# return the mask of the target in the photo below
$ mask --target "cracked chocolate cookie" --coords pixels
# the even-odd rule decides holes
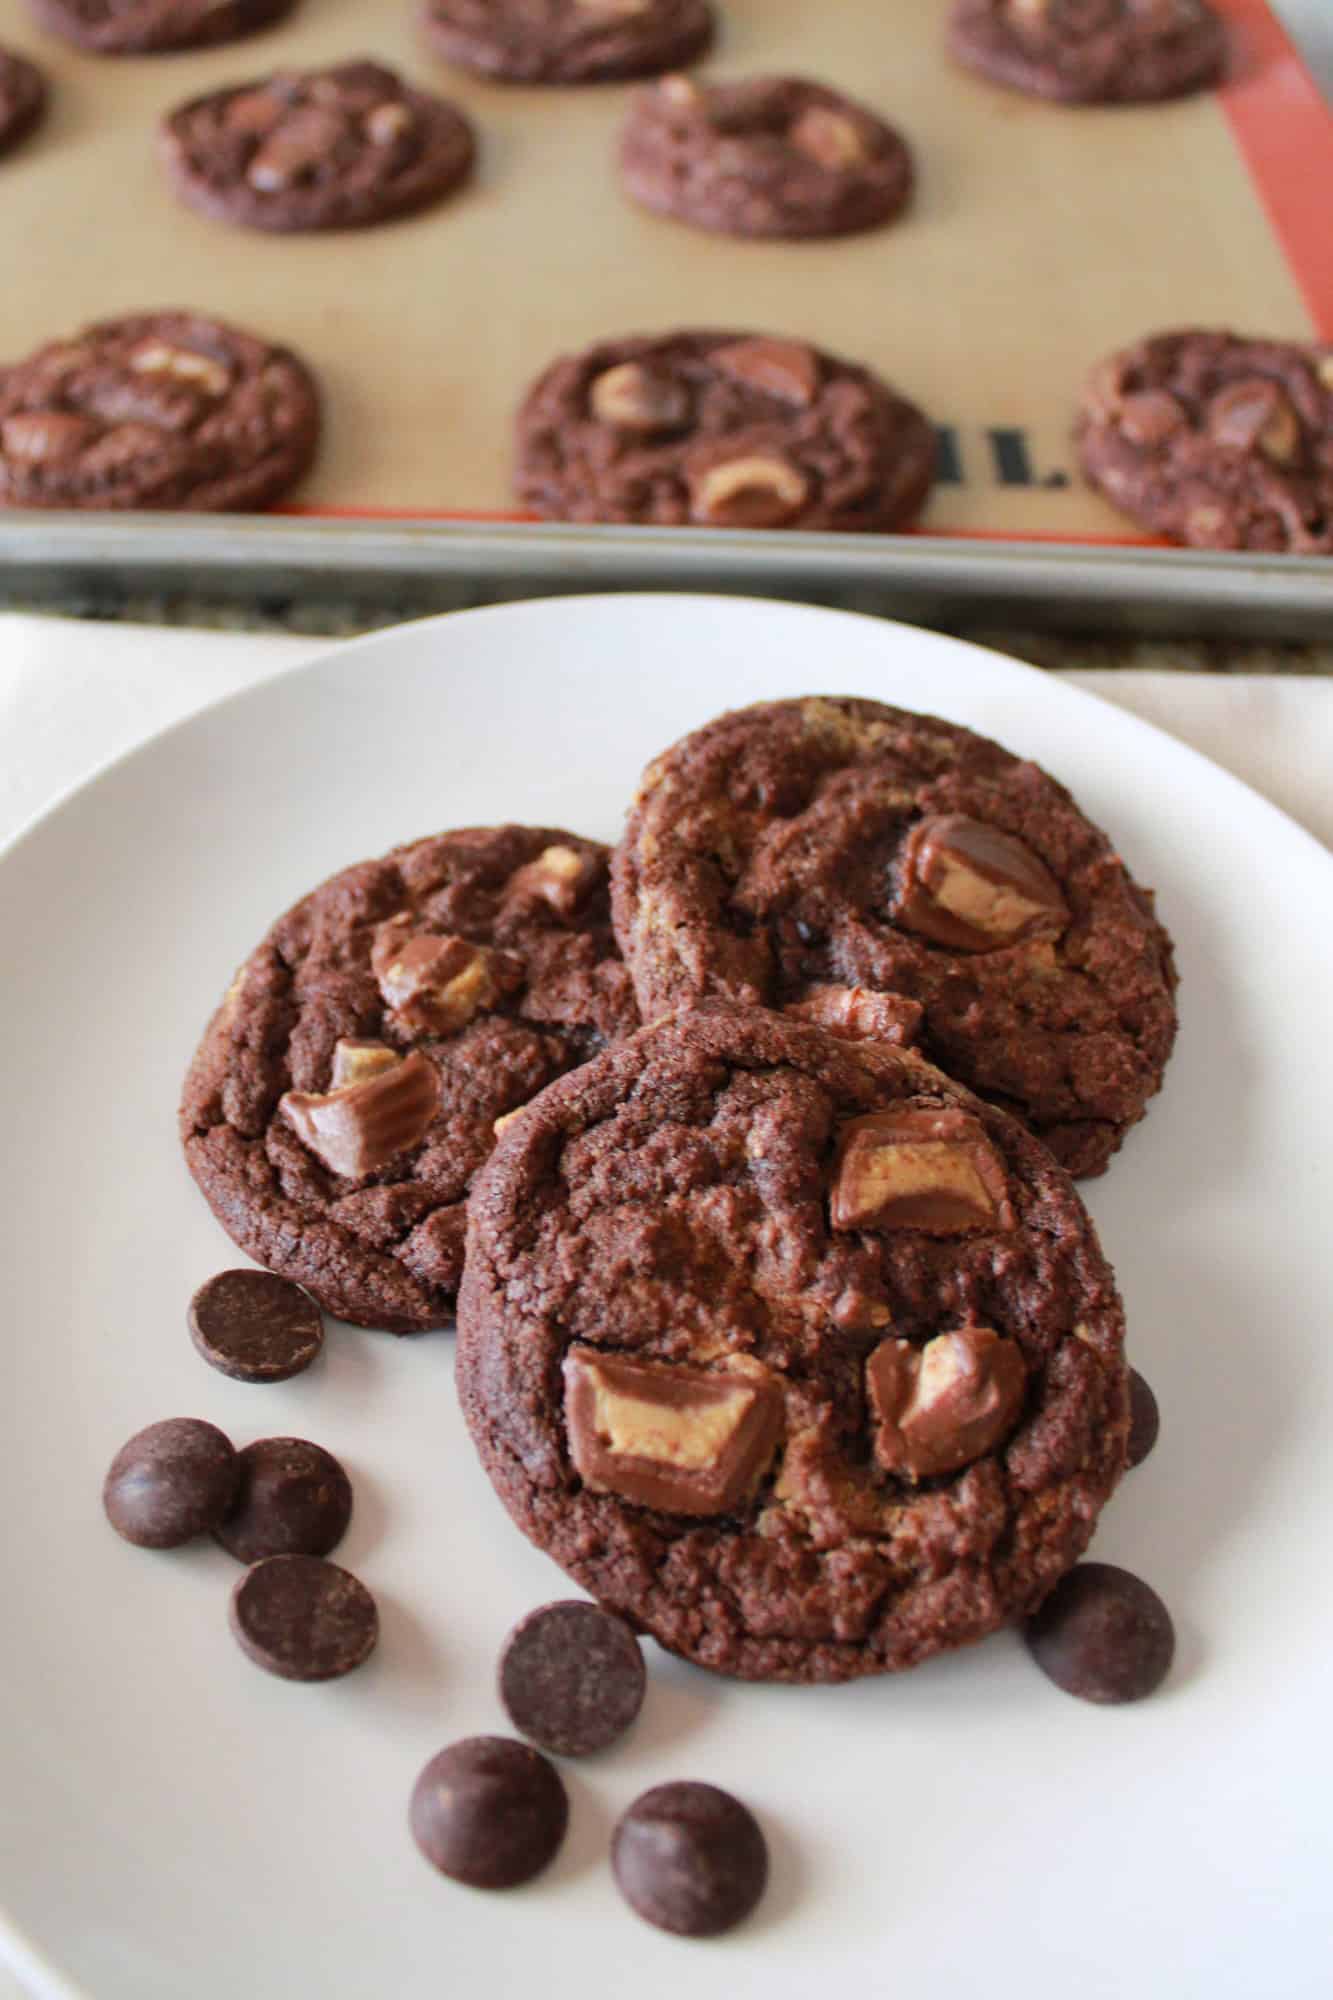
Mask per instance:
[[[157,508],[217,511],[260,508],[278,499],[302,477],[313,459],[319,435],[319,400],[311,377],[297,356],[249,333],[190,312],[144,313],[96,324],[67,340],[51,343],[23,362],[0,368],[0,506],[96,509]]]
[[[714,17],[710,0],[426,0],[423,22],[428,41],[448,60],[497,80],[534,84],[578,84],[647,76],[686,65],[706,51],[714,34]]]
[[[1158,534],[1202,548],[1327,554],[1333,552],[1333,343],[1297,344],[1192,329],[1148,338],[1099,364],[1088,384],[1075,430],[1085,475],[1111,502]]]
[[[241,968],[205,1034],[184,1086],[180,1130],[189,1168],[224,1228],[257,1261],[304,1286],[332,1315],[403,1334],[448,1323],[461,1273],[467,1189],[494,1144],[497,1125],[551,1081],[637,1025],[630,981],[615,947],[609,919],[606,849],[558,830],[510,826],[454,831],[415,842],[335,875],[282,916]]]
[[[911,1666],[1033,1609],[1078,1558],[1123,1467],[1129,1418],[1122,1314],[1111,1272],[1071,1181],[1031,1134],[908,1051],[845,1040],[763,1011],[712,1004],[650,1025],[544,1092],[501,1142],[473,1192],[459,1318],[457,1378],[464,1414],[486,1470],[517,1525],[598,1600],[696,1663],[750,1680],[835,1681]]]
[[[9,152],[39,123],[46,107],[47,95],[45,80],[40,70],[26,58],[4,49],[0,49],[0,155]]]
[[[238,39],[273,23],[290,11],[294,0],[28,0],[32,11],[43,27],[86,51],[107,56],[154,54],[207,46]]]
[[[935,473],[935,432],[921,412],[867,370],[791,338],[693,331],[607,341],[554,363],[534,384],[518,413],[516,494],[523,504],[548,518],[607,522],[883,531],[908,525],[924,506]]]
[[[369,226],[419,209],[448,195],[468,176],[475,155],[472,129],[466,118],[446,101],[406,86],[393,72],[371,61],[353,61],[325,71],[280,74],[194,99],[169,115],[162,128],[161,150],[173,186],[187,205],[211,217],[251,227],[280,232]]]
[[[1167,99],[1208,87],[1219,81],[1227,61],[1227,36],[1221,19],[1206,0],[956,0],[949,31],[951,52],[957,60],[995,82],[1048,98],[1085,103]]]
[[[903,1040],[918,1031],[923,1053],[965,1084],[1024,1119],[1074,1175],[1100,1173],[1159,1086],[1176,1030],[1171,942],[1105,835],[1083,816],[1066,790],[1036,766],[958,725],[865,700],[823,697],[764,704],[722,716],[669,749],[647,769],[614,862],[614,918],[645,1020],[710,997],[776,1006],[853,1037]]]
[[[630,195],[644,206],[710,230],[748,237],[827,237],[866,229],[891,220],[906,202],[913,179],[911,158],[901,138],[871,111],[818,84],[787,78],[762,78],[727,84],[704,84],[673,74],[635,97],[623,132],[620,151],[621,178]]]

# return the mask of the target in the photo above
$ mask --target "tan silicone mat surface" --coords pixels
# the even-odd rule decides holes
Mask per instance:
[[[632,86],[539,91],[480,83],[429,54],[407,0],[301,0],[286,24],[214,51],[115,61],[84,56],[37,29],[18,0],[8,0],[0,39],[39,58],[54,87],[45,128],[0,165],[0,235],[6,273],[0,357],[11,358],[90,319],[138,308],[183,305],[230,318],[298,349],[318,372],[328,398],[325,449],[297,501],[308,509],[494,514],[508,510],[511,414],[527,382],[552,356],[609,334],[697,323],[799,335],[872,365],[922,405],[945,431],[945,474],[925,524],[934,531],[1123,537],[1127,525],[1077,482],[1068,445],[1069,418],[1082,376],[1100,353],[1149,329],[1192,322],[1304,337],[1312,322],[1219,99],[1208,95],[1160,107],[1065,110],[996,89],[952,67],[943,52],[944,0],[721,0],[724,30],[702,74],[800,73],[849,90],[896,123],[915,149],[920,185],[910,210],[892,227],[825,244],[744,244],[646,215],[622,198],[614,174],[615,138]],[[282,68],[371,54],[465,105],[480,133],[481,171],[466,192],[416,218],[369,230],[281,238],[193,216],[172,198],[154,155],[159,117],[183,98]],[[1310,203],[1328,195],[1311,176]]]

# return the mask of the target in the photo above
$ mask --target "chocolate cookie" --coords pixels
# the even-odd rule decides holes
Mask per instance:
[[[83,49],[105,56],[149,54],[201,47],[238,39],[279,19],[291,10],[293,0],[28,0],[34,14],[44,28]]]
[[[995,82],[1048,98],[1084,103],[1169,99],[1219,82],[1226,62],[1227,38],[1222,21],[1206,0],[956,0],[949,31],[951,52],[957,60]]]
[[[1124,1464],[1129,1411],[1121,1307],[1092,1225],[1066,1175],[1025,1129],[907,1051],[851,1042],[759,1010],[713,1004],[654,1023],[548,1089],[504,1137],[473,1193],[459,1319],[456,1381],[481,1460],[515,1522],[600,1602],[697,1663],[750,1680],[833,1681],[910,1666],[1033,1609],[1081,1553]]]
[[[443,199],[466,177],[475,157],[472,129],[465,117],[448,102],[406,86],[393,72],[373,62],[357,60],[323,72],[283,73],[194,99],[169,115],[162,128],[162,156],[177,193],[193,209],[222,220],[279,232],[370,226]]]
[[[787,78],[760,78],[737,83],[707,85],[673,74],[635,97],[621,138],[620,167],[626,190],[643,205],[707,229],[748,237],[827,237],[869,228],[893,218],[906,201],[913,179],[911,158],[901,138],[871,111],[818,84]]]
[[[260,508],[279,498],[302,477],[314,457],[320,426],[317,390],[298,357],[249,333],[190,312],[164,310],[96,323],[70,339],[51,343],[25,361],[0,369],[0,506],[99,509],[153,508],[210,511]]]
[[[423,18],[427,39],[450,61],[498,80],[534,84],[575,84],[647,76],[686,65],[703,53],[713,38],[714,18],[710,0],[427,0]]]
[[[189,1168],[225,1229],[253,1258],[304,1286],[332,1314],[359,1323],[406,1333],[448,1323],[461,1272],[467,1189],[494,1144],[495,1126],[552,1080],[637,1025],[629,977],[617,954],[609,919],[606,850],[595,843],[551,829],[505,826],[441,833],[340,872],[282,916],[241,969],[205,1034],[186,1081],[180,1126]]]
[[[45,110],[47,97],[45,80],[39,69],[25,57],[0,48],[0,154],[6,153],[20,142],[39,122]]]
[[[868,701],[820,698],[763,704],[723,716],[664,752],[647,770],[614,864],[615,920],[645,1020],[710,996],[777,1006],[849,1035],[905,1039],[919,1014],[922,1051],[955,1077],[1027,1121],[1072,1174],[1100,1173],[1159,1086],[1176,1028],[1171,942],[1105,836],[1085,819],[1066,790],[1036,766],[960,726]]]
[[[921,412],[866,370],[793,339],[722,332],[681,332],[607,341],[554,363],[534,384],[518,413],[516,492],[522,504],[549,518],[609,522],[882,531],[907,525],[923,508],[933,479],[937,449],[934,431]]]
[[[1096,369],[1086,389],[1075,433],[1085,474],[1116,506],[1159,534],[1202,548],[1327,554],[1333,551],[1333,343],[1300,344],[1239,337],[1225,332],[1187,331],[1157,335],[1110,357]]]

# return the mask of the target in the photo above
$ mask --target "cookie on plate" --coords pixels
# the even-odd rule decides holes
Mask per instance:
[[[956,0],[949,31],[951,52],[957,60],[995,82],[1046,98],[1083,103],[1170,99],[1219,82],[1226,62],[1227,40],[1222,21],[1207,0]]]
[[[715,331],[683,331],[604,341],[552,364],[531,388],[518,414],[516,493],[522,504],[549,518],[583,521],[881,531],[907,526],[923,508],[933,481],[938,444],[924,414],[866,369],[791,338]]]
[[[108,56],[152,54],[201,47],[239,39],[278,20],[290,10],[294,0],[28,0],[42,27],[87,51]]]
[[[39,122],[45,111],[47,99],[46,82],[41,72],[28,58],[0,48],[0,154],[4,154],[17,145]]]
[[[848,1041],[763,1011],[712,1004],[653,1024],[546,1090],[505,1135],[472,1196],[456,1375],[463,1409],[484,1466],[515,1523],[596,1598],[696,1663],[750,1680],[833,1681],[902,1668],[981,1637],[1037,1605],[1082,1551],[1124,1464],[1129,1412],[1121,1304],[1091,1223],[1069,1179],[1034,1137],[908,1051]]]
[[[448,102],[405,85],[394,72],[364,59],[321,71],[279,74],[212,93],[182,105],[163,122],[161,144],[167,171],[179,195],[192,208],[223,221],[279,232],[368,226],[414,211],[447,196],[467,177],[474,159],[473,131],[467,119]]]
[[[708,48],[715,28],[711,0],[426,0],[423,22],[428,40],[448,60],[497,80],[533,84],[579,84],[646,76],[689,64]]]
[[[757,78],[734,83],[703,83],[674,74],[635,96],[621,139],[620,164],[624,187],[642,205],[710,230],[746,237],[827,237],[865,229],[889,221],[905,204],[913,179],[911,156],[899,135],[870,110],[821,85],[791,78]]]
[[[1075,432],[1086,477],[1118,507],[1159,534],[1202,548],[1333,554],[1333,343],[1305,344],[1246,338],[1225,332],[1188,330],[1150,337],[1100,363],[1087,385]]]
[[[638,1024],[629,979],[615,947],[609,919],[606,849],[560,830],[512,826],[454,831],[417,841],[335,875],[283,915],[242,967],[204,1035],[183,1090],[181,1134],[190,1170],[228,1234],[259,1262],[304,1286],[332,1315],[402,1334],[449,1321],[461,1269],[466,1195],[473,1177],[493,1148],[496,1124],[547,1084]]]
[[[1074,1175],[1100,1173],[1159,1087],[1176,1029],[1171,942],[1110,843],[1054,778],[987,739],[949,722],[859,699],[818,697],[763,704],[724,715],[665,751],[646,771],[614,863],[614,915],[644,1019],[712,997],[789,1009],[845,1035],[900,1039],[917,1022],[921,1052],[968,1086],[1024,1119]]]
[[[303,363],[288,350],[200,314],[161,310],[102,322],[0,370],[0,506],[93,509],[243,510],[263,507],[281,497],[309,468],[319,438],[317,389]]]

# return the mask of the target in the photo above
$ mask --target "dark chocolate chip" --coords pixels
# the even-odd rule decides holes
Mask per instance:
[[[530,1613],[512,1629],[501,1654],[498,1676],[500,1698],[519,1732],[557,1755],[579,1756],[603,1749],[620,1737],[636,1719],[644,1698],[646,1674],[640,1645],[627,1623],[591,1603],[576,1600],[553,1603]]]
[[[239,1476],[238,1457],[229,1439],[215,1426],[198,1419],[171,1419],[152,1424],[134,1435],[115,1455],[104,1482],[103,1503],[109,1521],[123,1538],[141,1547],[159,1548],[174,1547],[217,1526],[231,1505]]]
[[[290,1680],[323,1681],[338,1677],[361,1665],[373,1649],[378,1635],[378,1612],[372,1595],[358,1579],[335,1564],[308,1555],[277,1555],[256,1563],[240,1578],[232,1594],[230,1613],[231,1628],[246,1654],[265,1670]]]
[[[297,1284],[270,1272],[256,1269],[234,1269],[217,1274],[198,1289],[189,1305],[189,1326],[196,1348],[206,1361],[229,1377],[249,1382],[279,1382],[300,1373],[315,1360],[323,1344],[322,1316],[317,1305]]]
[[[460,1740],[441,1751],[424,1767],[413,1790],[409,1812],[410,1831],[424,1856],[441,1872],[469,1886],[504,1889],[525,1882],[545,1868],[562,1844],[568,1820],[568,1799],[560,1777],[547,1759],[528,1745],[506,1738],[484,1736]]]
[[[612,1867],[622,1894],[640,1916],[662,1929],[682,1935],[709,1937],[733,1928],[752,1911],[766,1888],[769,1855],[761,1828],[747,1808],[727,1792],[706,1783],[676,1782],[658,1786],[641,1795],[620,1819],[612,1840]]]
[[[1064,1577],[1026,1626],[1026,1642],[1039,1667],[1065,1692],[1096,1703],[1117,1704],[1141,1699],[1158,1688],[1171,1666],[1175,1642],[1173,1624],[1164,1604],[1150,1587],[1135,1575],[1110,1564],[1092,1562],[1078,1565]]]
[[[218,1543],[246,1565],[274,1555],[326,1556],[336,1545],[346,1530],[352,1511],[352,1489],[348,1476],[335,1457],[316,1444],[298,1438],[276,1437],[253,1442],[239,1453],[239,1478],[233,1507],[214,1533]]]
[[[1131,1468],[1138,1466],[1151,1452],[1158,1438],[1160,1418],[1158,1404],[1152,1389],[1137,1370],[1130,1369],[1130,1425],[1127,1450],[1127,1465]]]

